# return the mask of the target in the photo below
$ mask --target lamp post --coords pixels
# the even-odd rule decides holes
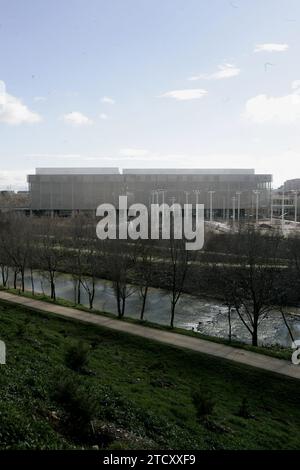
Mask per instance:
[[[189,202],[189,196],[190,192],[188,191],[184,191],[186,199],[186,204],[190,203]]]
[[[298,190],[293,190],[290,192],[294,193],[294,205],[295,209],[294,218],[295,223],[297,223],[297,211],[298,199],[297,201],[298,194]]]
[[[284,229],[285,220],[284,218],[285,200],[285,194],[283,190],[282,197],[282,202],[281,206],[282,210],[281,216],[282,232]]]
[[[201,192],[200,190],[193,190],[193,191],[195,194],[196,201],[196,205],[198,205],[199,201],[199,196]]]
[[[242,193],[240,192],[242,191],[238,191],[236,192],[237,198],[237,205],[238,213],[237,211],[238,219],[238,223],[240,220],[240,197]]]
[[[155,203],[155,199],[156,191],[155,190],[151,190],[151,203],[154,204]]]
[[[226,210],[225,197],[223,196],[222,200],[223,198],[223,220],[225,220],[226,216]]]
[[[198,212],[197,208],[199,203],[199,196],[201,192],[200,190],[193,190],[194,194],[195,194],[196,202],[195,215],[196,213],[196,225],[198,228]]]
[[[256,223],[258,223],[259,211],[259,197],[260,191],[258,190],[253,190],[253,192],[256,196]]]
[[[234,195],[232,198],[232,216],[233,224],[235,224],[235,215],[236,205],[235,207],[236,198]]]
[[[213,220],[213,194],[216,192],[211,190],[209,191],[208,191],[210,198],[210,222],[214,221]]]
[[[271,191],[271,209],[270,222],[272,226],[273,223],[273,195]]]
[[[163,206],[162,217],[162,222],[164,225],[165,215],[165,206],[164,208],[165,200],[165,192],[166,190],[162,188],[163,189],[158,189],[157,192],[162,194],[162,202]]]

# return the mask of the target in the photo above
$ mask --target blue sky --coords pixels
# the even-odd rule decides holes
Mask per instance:
[[[25,175],[38,166],[104,166],[135,167],[199,167],[203,168],[252,167],[259,172],[273,173],[275,187],[285,179],[300,176],[300,0],[10,0],[9,0],[0,0],[0,187],[25,188]]]

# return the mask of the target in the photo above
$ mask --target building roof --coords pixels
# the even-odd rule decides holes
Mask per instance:
[[[104,167],[100,168],[94,167],[88,167],[84,168],[80,167],[73,167],[61,168],[57,167],[55,168],[36,168],[36,174],[39,175],[90,175],[113,174],[120,174],[118,167]]]
[[[123,169],[123,174],[187,174],[185,175],[202,174],[214,175],[223,174],[237,174],[235,175],[242,174],[240,175],[249,174],[255,174],[255,169],[198,169],[200,168],[194,169],[176,169],[172,168],[170,169]]]

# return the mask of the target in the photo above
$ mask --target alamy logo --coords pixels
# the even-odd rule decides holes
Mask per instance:
[[[296,350],[293,352],[291,360],[294,365],[299,365],[300,363],[300,357],[299,359],[300,353],[300,340],[295,340],[292,344],[292,348]]]
[[[119,196],[119,202],[118,211],[112,204],[106,203],[98,206],[96,213],[102,219],[97,223],[96,231],[98,238],[102,240],[109,239],[118,239],[123,240],[130,239],[135,240],[140,239],[167,240],[172,238],[177,239],[183,239],[186,241],[185,246],[186,250],[201,250],[204,244],[204,204],[198,204],[194,205],[190,204],[179,205],[174,203],[171,207],[167,204],[150,204],[150,212],[144,204],[135,203],[128,207],[127,202],[127,196]]]
[[[4,341],[0,340],[0,365],[6,364],[6,346]]]

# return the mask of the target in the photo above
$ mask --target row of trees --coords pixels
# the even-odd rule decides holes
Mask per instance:
[[[71,274],[74,284],[74,301],[80,305],[83,290],[87,295],[90,309],[93,308],[95,296],[96,278],[103,277],[111,279],[117,304],[117,310],[119,318],[123,318],[125,314],[126,300],[135,292],[139,292],[141,300],[140,317],[143,321],[149,288],[153,283],[153,276],[157,274],[162,264],[164,271],[169,272],[170,286],[171,319],[169,324],[174,325],[175,309],[183,289],[189,262],[188,253],[184,248],[184,242],[180,240],[172,240],[163,258],[158,258],[153,255],[154,247],[152,243],[140,241],[129,243],[122,243],[116,240],[99,241],[95,236],[95,226],[89,219],[78,217],[67,222],[49,218],[41,219],[33,219],[10,216],[1,220],[0,229],[0,267],[2,286],[8,287],[10,273],[12,278],[12,284],[15,289],[25,290],[25,274],[29,272],[32,293],[35,293],[34,273],[38,271],[42,284],[45,279],[50,287],[50,298],[56,301],[56,288],[58,276],[64,272]]]
[[[288,328],[285,309],[288,304],[297,303],[299,299],[300,267],[300,237],[283,239],[279,233],[274,232],[270,234],[262,233],[251,226],[242,227],[238,233],[224,236],[220,234],[215,242],[217,249],[212,249],[214,241],[208,235],[204,252],[192,259],[191,252],[185,250],[185,243],[181,240],[171,240],[164,243],[163,248],[158,249],[159,242],[138,240],[129,242],[114,240],[101,241],[96,238],[94,221],[86,218],[78,217],[68,220],[46,219],[33,219],[9,216],[0,221],[0,270],[2,285],[7,286],[10,277],[14,288],[25,290],[25,273],[29,273],[31,281],[31,289],[34,294],[34,271],[39,271],[41,280],[45,279],[49,282],[51,299],[56,300],[56,290],[57,278],[61,272],[71,273],[74,284],[74,301],[81,304],[82,291],[87,294],[90,310],[94,306],[96,281],[97,277],[104,277],[111,280],[115,294],[118,316],[123,319],[126,311],[126,301],[135,292],[139,292],[141,301],[140,318],[144,319],[149,287],[160,282],[169,289],[170,301],[170,327],[174,326],[177,304],[183,292],[192,288],[195,295],[213,294],[222,299],[228,310],[229,339],[231,339],[231,316],[232,308],[236,311],[242,323],[251,336],[253,345],[257,345],[259,327],[275,309],[279,310]]]

